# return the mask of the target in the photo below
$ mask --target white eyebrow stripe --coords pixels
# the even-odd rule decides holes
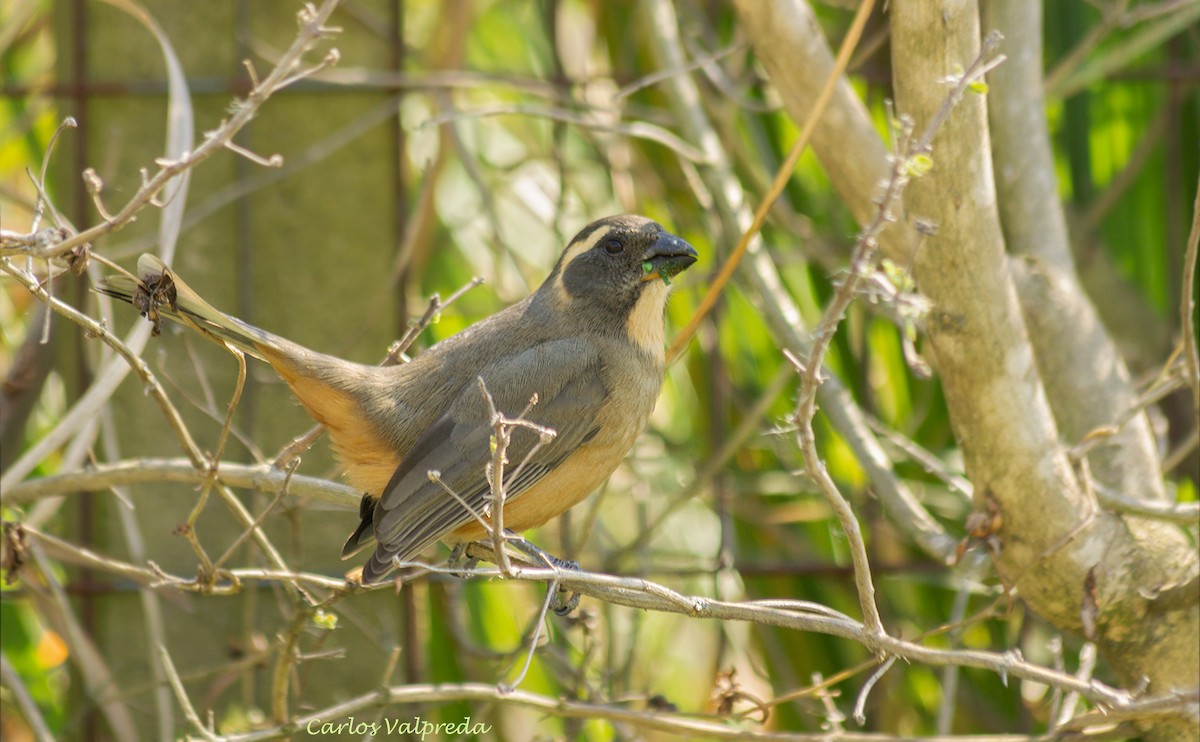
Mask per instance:
[[[579,255],[593,248],[602,239],[612,232],[611,227],[604,226],[595,230],[582,240],[569,247],[563,259],[563,268],[565,269],[569,262]]]
[[[590,250],[604,238],[611,233],[612,228],[607,225],[594,230],[582,240],[569,246],[562,258],[555,282],[556,293],[563,302],[570,302],[570,296],[563,282],[566,271],[571,262],[584,253]]]

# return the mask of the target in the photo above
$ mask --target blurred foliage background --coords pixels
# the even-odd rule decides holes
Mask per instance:
[[[319,350],[374,363],[435,292],[444,297],[479,275],[487,281],[445,310],[417,343],[426,347],[530,292],[577,229],[603,214],[633,212],[652,216],[699,248],[702,262],[682,277],[667,310],[670,334],[685,324],[732,245],[661,79],[689,74],[748,202],[756,204],[799,133],[749,50],[732,6],[700,0],[674,2],[690,68],[663,69],[644,8],[630,1],[349,0],[335,15],[340,64],[275,96],[237,142],[286,164],[273,171],[226,152],[195,170],[174,266],[218,307]],[[797,380],[749,285],[735,281],[669,376],[649,429],[608,485],[569,515],[529,536],[535,543],[593,569],[652,578],[683,592],[732,599],[803,599],[859,614],[844,538],[824,499],[796,472],[803,466],[786,418],[794,409]],[[1112,24],[1106,12],[1126,3],[1052,2],[1045,9],[1048,115],[1080,273],[1135,372],[1152,379],[1179,338],[1180,275],[1198,172],[1197,26],[1177,23],[1188,3],[1140,3],[1161,8],[1131,24]],[[73,739],[117,738],[97,694],[127,706],[142,737],[182,734],[186,725],[163,686],[152,639],[166,643],[197,707],[228,733],[267,723],[278,639],[298,614],[278,585],[251,586],[238,597],[148,596],[121,577],[44,562],[61,583],[64,597],[17,582],[1,593],[3,653],[58,736]],[[111,207],[126,200],[165,145],[166,79],[159,43],[124,8],[92,0],[8,0],[0,6],[0,221],[6,230],[28,231],[37,194],[32,183],[61,120],[71,114],[81,126],[62,133],[49,165],[48,196],[78,227],[98,221],[79,174],[95,167]],[[648,613],[586,600],[578,618],[551,621],[522,690],[640,708],[724,715],[735,725],[797,731],[828,729],[827,702],[847,712],[873,665],[862,646],[825,636]],[[534,584],[432,578],[342,601],[300,633],[293,702],[311,711],[392,682],[502,682],[517,676],[544,591]],[[938,463],[918,461],[882,436],[898,471],[950,534],[962,538],[971,500],[944,475],[961,475],[961,461],[937,383],[909,369],[900,331],[886,313],[861,302],[852,307],[827,361],[878,427],[918,442]],[[881,611],[891,631],[909,638],[987,608],[1003,592],[993,575],[943,565],[909,541],[882,512],[852,451],[818,414],[819,450],[867,532]],[[197,132],[213,128],[249,82],[242,58],[265,70],[295,35],[295,3],[143,1],[179,57],[194,103]],[[883,677],[867,701],[867,729],[900,735],[1042,730],[1059,698],[1044,687],[986,672],[899,665]],[[142,485],[120,494],[80,494],[4,510],[96,551],[192,575],[196,558],[174,531],[196,501],[189,485]],[[812,154],[805,155],[763,230],[765,248],[809,324],[817,321],[859,229]],[[97,345],[57,318],[35,386],[5,408],[3,464],[8,466],[52,427],[81,395],[99,361]],[[168,332],[145,351],[204,448],[214,447],[236,370],[229,356],[195,338]],[[490,739],[635,739],[657,734],[624,724],[555,718],[503,704],[460,701],[374,711],[377,716],[486,720]],[[310,423],[261,363],[252,372],[225,461],[263,461]],[[290,501],[270,514],[268,530],[294,569],[342,575],[336,552],[357,519],[352,512]],[[930,641],[935,645],[1020,650],[1031,660],[1074,668],[1082,645],[1014,605],[1009,610]],[[92,439],[97,460],[180,455],[157,411],[131,380],[118,392]],[[876,10],[851,68],[852,82],[886,137],[891,78],[886,17]],[[28,336],[42,332],[41,315],[25,288],[0,279],[0,374],[7,376]],[[158,220],[153,212],[94,247],[131,269],[137,254],[155,247]],[[218,555],[241,533],[219,504],[210,503],[197,528]],[[824,31],[836,48],[853,13],[852,2],[813,2]],[[90,637],[114,680],[103,688],[81,679],[79,635]],[[1173,396],[1162,404],[1164,448],[1186,436],[1190,402]],[[1169,476],[1179,500],[1196,500],[1195,450]],[[31,738],[8,690],[0,733],[7,741]],[[87,282],[64,278],[56,293],[96,313]],[[304,457],[301,473],[336,477],[323,443]],[[798,691],[847,669],[828,700]],[[118,306],[108,324],[123,333],[137,318]],[[41,461],[34,476],[58,472],[61,454]],[[246,493],[247,507],[261,513],[270,497]],[[258,553],[242,546],[232,562],[254,565]]]

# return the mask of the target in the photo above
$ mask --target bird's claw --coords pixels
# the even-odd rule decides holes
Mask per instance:
[[[555,614],[561,617],[566,617],[576,610],[580,603],[581,599],[581,594],[577,592],[572,592],[567,588],[559,585],[555,590],[555,594],[551,599],[550,608]]]
[[[468,578],[477,565],[479,560],[474,557],[469,557],[465,555],[469,544],[465,542],[455,545],[447,561],[447,566],[452,570],[451,574],[456,577],[462,579]]]
[[[559,558],[546,552],[523,538],[517,537],[510,541],[515,548],[534,559],[545,563],[557,569],[572,571],[580,571],[580,564],[576,561]],[[577,592],[572,592],[567,588],[559,586],[555,588],[556,592],[551,598],[550,607],[555,614],[561,617],[565,617],[572,613],[579,605],[582,596]]]

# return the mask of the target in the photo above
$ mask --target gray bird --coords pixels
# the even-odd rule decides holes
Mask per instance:
[[[529,297],[434,345],[409,363],[387,367],[357,364],[311,350],[222,313],[203,300],[153,255],[139,259],[140,282],[127,275],[105,278],[98,290],[133,304],[153,322],[164,316],[234,345],[272,365],[307,411],[328,429],[334,450],[351,484],[365,493],[360,506],[361,523],[344,545],[342,556],[347,558],[374,541],[375,548],[361,575],[366,585],[381,580],[397,562],[410,559],[438,540],[453,545],[489,536],[478,515],[486,513],[492,492],[485,473],[492,458],[493,425],[479,379],[503,415],[522,418],[556,432],[546,443],[535,430],[514,427],[507,453],[503,522],[516,533],[539,526],[584,499],[612,473],[646,425],[660,390],[664,372],[664,309],[672,278],[698,260],[695,249],[648,218],[623,214],[595,221],[573,237],[545,282]]]

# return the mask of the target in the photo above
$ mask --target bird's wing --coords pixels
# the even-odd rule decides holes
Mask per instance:
[[[494,431],[480,386],[468,384],[443,417],[424,432],[401,462],[375,508],[374,521],[377,548],[364,568],[363,580],[369,584],[390,571],[394,558],[408,559],[442,537],[475,519],[471,512],[483,513],[491,494],[485,470],[493,455],[492,442]],[[556,431],[554,439],[536,449],[540,435],[526,428],[514,428],[508,449],[505,481],[507,502],[521,495],[595,434],[596,414],[608,393],[600,373],[601,359],[594,347],[579,339],[549,341],[486,367],[480,374],[499,412],[510,418],[518,417],[537,393],[538,401],[523,418]],[[438,472],[441,484],[430,479],[432,471]]]

